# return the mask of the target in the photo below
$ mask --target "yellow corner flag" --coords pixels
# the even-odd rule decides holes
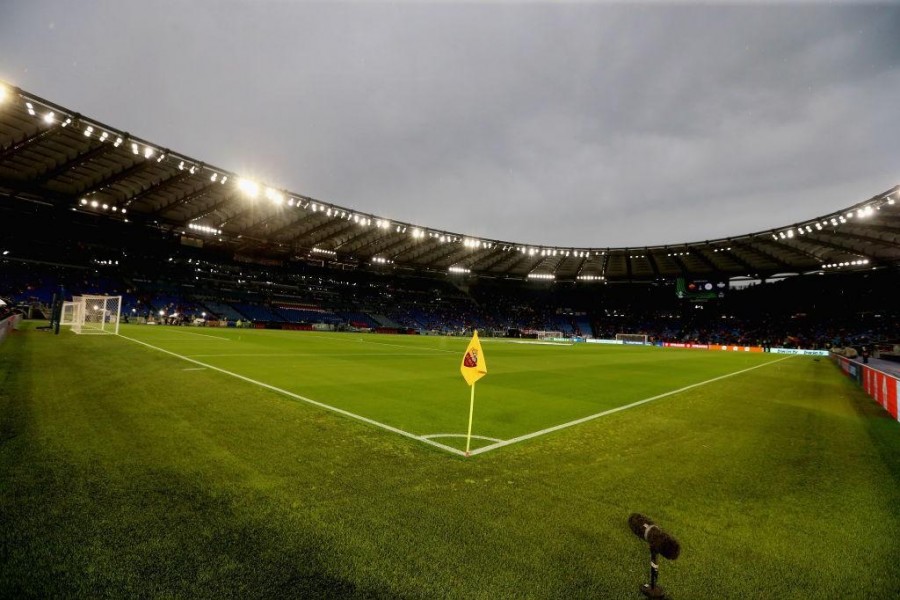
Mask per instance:
[[[476,330],[466,349],[460,368],[461,373],[465,379],[471,390],[470,399],[470,408],[465,456],[469,457],[474,408],[475,386],[475,382],[487,374],[487,366],[483,351]]]
[[[487,367],[483,351],[476,330],[466,349],[460,368],[461,373],[465,379],[468,385],[472,386],[478,380],[482,377],[487,374]]]

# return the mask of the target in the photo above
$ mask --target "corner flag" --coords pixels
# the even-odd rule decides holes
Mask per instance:
[[[476,330],[466,349],[460,368],[461,373],[468,385],[473,386],[475,382],[487,373],[487,368],[485,359],[478,335]]]

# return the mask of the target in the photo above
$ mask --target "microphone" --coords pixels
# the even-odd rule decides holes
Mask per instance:
[[[651,552],[660,554],[667,559],[672,560],[677,559],[680,554],[680,545],[678,541],[660,528],[647,516],[638,513],[634,513],[629,516],[628,521],[629,526],[634,534],[648,542]]]

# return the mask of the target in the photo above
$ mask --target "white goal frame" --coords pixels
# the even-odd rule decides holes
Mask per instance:
[[[621,333],[615,333],[615,340],[621,342],[625,344],[639,344],[648,345],[648,336],[645,334]]]
[[[525,336],[529,336],[533,335],[539,340],[547,340],[557,338],[566,338],[562,331],[535,330],[531,329],[526,329],[521,332]]]
[[[106,335],[117,335],[119,331],[119,326],[121,314],[122,296],[111,296],[85,295],[73,297],[72,306],[71,329],[75,334]],[[65,315],[67,303],[64,303],[61,324],[66,324]]]
[[[74,322],[75,306],[75,301],[63,301],[60,317],[60,326],[72,326]]]

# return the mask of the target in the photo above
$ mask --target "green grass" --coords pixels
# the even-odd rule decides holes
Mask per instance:
[[[468,459],[208,369],[183,371],[198,366],[127,340],[41,333],[26,329],[0,345],[0,597],[109,596],[217,597],[634,598],[646,572],[647,550],[625,525],[629,512],[646,512],[679,537],[684,550],[679,560],[662,564],[662,582],[677,598],[894,597],[900,590],[900,426],[825,360],[792,358]],[[167,328],[122,331],[159,347],[204,362],[420,435],[465,431],[469,392],[457,370],[466,339],[328,336],[291,332],[203,331],[232,341],[208,339]],[[637,348],[529,347],[486,341],[489,375],[478,383],[475,433],[506,440],[775,359],[769,356]],[[220,356],[224,354],[296,354],[297,356]]]
[[[465,435],[471,394],[458,369],[468,340],[462,338],[285,332],[279,331],[131,326],[123,328],[122,335],[198,362],[173,363],[173,369],[196,368],[200,362],[419,436],[440,434]],[[613,348],[586,344],[558,346],[526,344],[487,339],[483,341],[490,373],[476,385],[477,415],[472,434],[506,441],[710,379],[784,358],[774,355],[698,352],[629,346]],[[465,448],[465,439],[441,436],[438,440],[449,447]],[[489,441],[474,439],[472,448],[490,445]]]

